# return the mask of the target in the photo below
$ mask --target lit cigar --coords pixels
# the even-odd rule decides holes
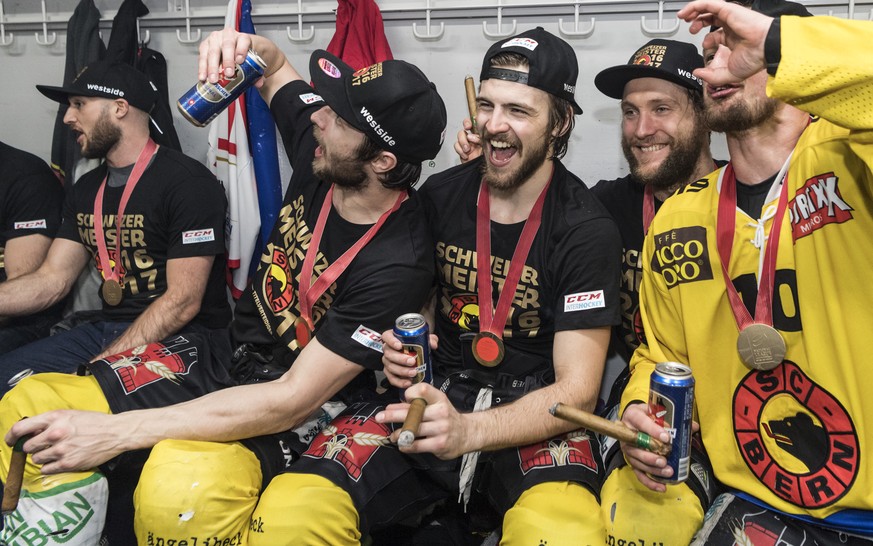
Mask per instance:
[[[417,435],[427,403],[423,398],[415,398],[412,401],[406,418],[402,426],[400,434],[398,438],[398,447],[407,447],[411,446]]]
[[[605,435],[631,445],[665,456],[669,455],[671,448],[671,444],[665,444],[657,439],[643,432],[633,431],[620,422],[614,422],[589,413],[560,403],[557,403],[550,408],[549,412],[556,417],[575,423],[591,431]]]
[[[476,133],[477,131],[476,117],[477,113],[475,84],[473,77],[468,74],[465,78],[465,85],[468,108],[469,113],[472,125],[472,132]]]
[[[10,462],[9,471],[5,482],[2,503],[0,507],[0,513],[4,516],[15,511],[17,507],[20,495],[22,485],[26,456],[27,455],[23,450],[23,445],[27,438],[23,437],[18,440],[13,448]]]

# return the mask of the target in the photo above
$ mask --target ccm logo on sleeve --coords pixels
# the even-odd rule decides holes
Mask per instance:
[[[605,303],[603,290],[579,293],[564,296],[564,312],[568,312],[592,309],[593,308],[605,308]]]
[[[380,334],[360,324],[359,326],[353,334],[352,339],[368,348],[372,349],[381,353],[383,352],[383,342]]]
[[[182,233],[182,244],[190,244],[213,241],[215,240],[214,231],[211,227],[210,229],[196,230],[186,231]]]
[[[41,219],[39,220],[35,220],[19,222],[15,222],[13,228],[14,230],[27,229],[46,229],[47,225],[45,219]]]
[[[298,95],[302,102],[308,105],[317,102],[323,101],[323,99],[320,95],[312,93],[305,93],[305,94]]]

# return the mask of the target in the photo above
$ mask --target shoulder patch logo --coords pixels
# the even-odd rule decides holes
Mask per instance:
[[[211,227],[208,229],[193,230],[182,232],[182,244],[192,244],[206,242],[210,242],[215,240],[214,231]]]
[[[363,345],[380,353],[383,353],[383,341],[380,334],[362,325],[360,325],[351,336],[353,340]]]
[[[45,219],[41,219],[37,220],[25,221],[19,222],[15,222],[13,226],[13,230],[34,229],[46,229],[47,225]]]
[[[604,308],[605,304],[604,293],[602,289],[597,291],[583,292],[564,296],[564,312],[570,312],[587,310],[595,308]]]
[[[318,102],[323,102],[323,98],[319,95],[314,93],[305,93],[305,94],[298,95],[302,102],[308,105]]]
[[[787,360],[772,370],[750,372],[739,384],[734,394],[733,409],[733,423],[736,442],[746,464],[759,481],[780,498],[799,507],[817,509],[831,505],[848,492],[859,473],[859,439],[851,417],[837,399],[814,382],[794,363]]]
[[[700,225],[691,227],[679,228],[654,235],[655,249],[651,264],[652,270],[661,275],[669,288],[684,283],[713,279],[712,269],[707,248],[706,229]]]
[[[838,224],[854,219],[851,213],[854,209],[842,199],[838,185],[838,178],[832,171],[814,176],[806,181],[804,185],[796,190],[794,198],[789,203],[789,208],[794,240],[800,239],[829,224]]]

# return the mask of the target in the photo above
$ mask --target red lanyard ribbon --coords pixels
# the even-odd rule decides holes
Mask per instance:
[[[492,309],[490,213],[489,192],[487,181],[481,181],[477,205],[476,243],[477,259],[477,291],[478,295],[480,332],[488,332],[501,340],[504,328],[522,271],[534,238],[541,223],[542,211],[547,191],[551,181],[551,176],[536,201],[526,221],[512,257],[508,273],[499,295],[496,309]]]
[[[314,265],[331,206],[334,186],[332,185],[325,198],[318,216],[312,238],[304,258],[298,284],[298,294],[301,315],[296,324],[297,338],[298,345],[302,347],[308,343],[314,330],[314,323],[312,319],[312,309],[314,304],[345,270],[364,246],[369,243],[386,221],[391,214],[395,212],[408,197],[407,192],[401,192],[391,208],[382,214],[375,224],[349,248],[312,283]]]
[[[784,215],[787,208],[787,161],[781,178],[777,177],[782,185],[776,210],[766,244],[764,258],[756,301],[754,320],[743,303],[730,277],[728,271],[732,250],[736,218],[736,179],[732,166],[729,162],[724,170],[719,197],[717,225],[717,245],[722,266],[728,298],[740,331],[754,322],[773,326],[772,301],[777,253]]]
[[[121,259],[120,255],[121,241],[121,226],[125,208],[134,189],[158,147],[153,140],[149,139],[139,155],[124,188],[115,219],[115,227],[116,237],[115,241],[116,257],[114,265],[111,263],[105,238],[103,223],[103,202],[104,192],[108,179],[108,171],[95,197],[94,210],[94,221],[96,245],[98,250],[98,257],[105,280],[114,280],[121,284],[120,274],[121,270]]]
[[[643,234],[646,235],[655,215],[655,201],[651,184],[645,184],[644,188],[643,211]]]

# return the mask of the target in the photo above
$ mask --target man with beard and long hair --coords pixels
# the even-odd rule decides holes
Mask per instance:
[[[415,360],[407,355],[391,331],[383,332],[385,372],[393,386],[405,389],[405,400],[423,398],[427,403],[417,438],[409,445],[397,446],[364,442],[369,437],[397,439],[409,407],[407,403],[357,405],[345,410],[313,442],[300,461],[271,484],[254,516],[266,531],[250,544],[305,543],[356,544],[361,537],[394,523],[415,521],[438,506],[438,520],[461,540],[473,530],[501,528],[503,544],[603,544],[604,537],[597,504],[600,469],[597,441],[547,412],[557,400],[593,411],[612,325],[619,323],[619,234],[611,218],[583,183],[561,164],[575,116],[581,110],[573,97],[579,68],[571,45],[540,28],[495,43],[487,52],[482,66],[477,119],[484,145],[483,157],[430,177],[420,190],[434,239],[437,273],[432,361],[433,383],[411,385]],[[430,537],[421,543],[449,543],[449,537]]]
[[[224,331],[231,315],[224,288],[223,230],[226,201],[220,184],[202,165],[180,153],[156,146],[149,138],[150,113],[159,95],[146,76],[126,64],[103,61],[91,64],[67,87],[36,86],[47,98],[69,105],[63,120],[75,134],[84,157],[105,160],[101,167],[85,174],[69,192],[64,209],[63,222],[42,266],[31,274],[0,285],[0,317],[25,315],[51,307],[67,295],[80,272],[91,263],[102,276],[102,308],[68,331],[46,338],[0,356],[0,396],[24,376],[45,371],[75,372],[80,365],[187,330]]]
[[[692,44],[667,39],[654,39],[639,48],[625,64],[604,69],[594,79],[595,86],[604,94],[621,101],[622,124],[621,144],[631,172],[623,178],[600,182],[591,189],[616,220],[622,235],[622,324],[615,329],[612,347],[619,358],[610,359],[610,363],[624,368],[610,375],[615,378],[602,414],[612,419],[617,417],[621,393],[629,374],[626,365],[634,351],[645,338],[639,311],[639,292],[643,265],[641,258],[645,235],[656,212],[670,195],[708,174],[716,168],[709,149],[709,132],[704,120],[702,83],[692,72],[703,67],[703,59]],[[697,528],[696,523],[712,502],[717,490],[708,461],[698,442],[693,445],[692,456],[698,471],[685,483],[671,486],[665,495],[654,494],[641,486],[622,456],[619,443],[611,438],[602,438],[606,479],[601,490],[602,514],[610,542],[687,544]],[[676,518],[663,518],[665,511]],[[639,495],[645,496],[648,502],[640,502]]]
[[[873,416],[873,403],[863,387],[869,372],[869,329],[873,299],[867,275],[873,265],[869,242],[873,224],[873,150],[873,115],[869,106],[873,75],[866,53],[873,38],[873,23],[829,17],[811,17],[803,5],[781,0],[756,0],[749,7],[713,0],[692,1],[677,14],[696,32],[713,25],[703,44],[706,67],[695,72],[704,82],[707,123],[725,132],[731,162],[667,200],[650,226],[644,247],[641,304],[646,339],[631,360],[632,376],[622,399],[624,424],[666,440],[670,435],[645,414],[651,372],[659,361],[687,363],[695,377],[696,417],[716,477],[728,490],[715,500],[692,544],[726,546],[737,544],[870,544],[873,539],[873,474],[865,462],[872,441],[867,426]],[[672,476],[662,457],[622,444],[623,453],[642,484],[657,492],[665,486],[652,478]]]
[[[135,536],[111,543],[184,543],[197,536],[216,544],[245,544],[250,530],[267,532],[271,525],[250,522],[262,488],[300,456],[311,439],[347,404],[377,396],[375,372],[381,368],[381,331],[392,326],[397,316],[422,309],[433,282],[433,247],[419,198],[411,189],[421,174],[421,161],[435,157],[441,146],[446,120],[445,107],[433,84],[414,65],[398,60],[385,61],[356,71],[326,51],[315,51],[309,63],[314,90],[292,66],[274,42],[225,28],[201,43],[200,80],[218,81],[253,47],[267,64],[260,92],[270,106],[294,170],[277,220],[255,276],[237,303],[230,329],[234,349],[231,357],[204,354],[191,339],[176,337],[110,357],[90,366],[97,383],[82,384],[84,378],[52,379],[60,396],[39,396],[41,406],[30,402],[49,380],[26,379],[0,402],[0,426],[11,427],[21,415],[35,416],[17,424],[9,438],[36,433],[23,447],[46,475],[82,470],[87,478],[98,465],[124,452],[153,447],[140,475],[133,454],[114,459],[112,465],[140,478],[133,500]],[[95,408],[76,393],[72,405],[63,399],[76,388],[102,403]],[[92,412],[37,413],[60,407],[97,410]],[[38,468],[28,466],[27,474],[34,482],[42,479]],[[8,449],[0,456],[0,467],[8,463]]]

